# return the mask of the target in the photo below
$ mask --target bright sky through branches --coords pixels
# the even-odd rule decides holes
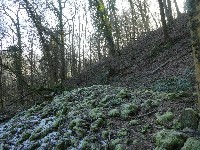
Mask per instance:
[[[34,25],[33,24],[32,26],[28,20],[25,10],[21,10],[20,13],[22,17],[20,18],[20,22],[21,22],[23,27],[28,27],[23,30],[22,28],[23,33],[22,34],[27,36],[29,34],[33,34],[29,31],[34,28]],[[153,15],[158,19],[156,20],[160,20],[159,11],[158,1],[156,0],[148,0],[150,5],[150,10]],[[119,14],[122,14],[122,10],[124,9],[126,11],[131,8],[129,6],[128,0],[116,0],[117,4],[117,7],[119,11]],[[56,22],[55,23],[56,17],[52,15],[49,12],[49,14],[45,16],[45,18],[49,25],[48,27],[53,28],[55,28]],[[2,40],[4,44],[2,49],[6,49],[8,46],[9,45],[15,44],[12,40],[17,38],[13,36],[11,39],[10,36],[7,36],[7,38],[3,40]],[[69,8],[71,6],[65,5],[64,16],[68,17],[66,18],[71,18],[69,10],[70,11],[74,9],[73,7]],[[6,17],[6,20],[5,27],[7,23],[10,27],[7,27],[8,31],[10,35],[13,35],[10,30],[9,30],[11,26],[15,31],[15,28],[12,23],[10,19],[11,18]],[[185,0],[176,0],[178,4],[180,10],[183,14],[184,10],[183,8]],[[80,5],[80,6],[75,6],[81,9],[78,15],[84,15],[84,10],[80,8],[81,6],[81,3],[86,2],[87,0],[86,1],[82,0],[79,1],[80,3],[77,3],[78,1],[79,0],[75,1],[77,5]],[[15,14],[15,6],[13,5],[12,11],[7,11],[9,12],[11,16],[13,16],[16,21]],[[171,0],[173,9],[173,10],[175,13],[174,0]],[[87,34],[91,34],[90,33],[89,29],[92,30],[91,23],[88,31],[89,33]],[[23,39],[27,41],[23,41],[24,43],[28,43],[27,38],[25,38]],[[33,37],[32,36],[32,40],[34,37],[36,41],[37,40],[37,36]],[[49,2],[48,0],[41,0],[42,3],[44,1]],[[13,3],[10,1],[5,1],[7,3]],[[75,24],[78,24],[78,18],[76,22],[75,20]],[[87,15],[90,16],[90,14],[91,13],[87,12]],[[38,33],[34,30],[33,30],[34,34]],[[152,20],[152,27],[154,23]],[[1,9],[2,13],[3,15],[3,11]],[[1,4],[3,1],[0,3]],[[81,21],[83,21],[82,19]],[[17,11],[17,8],[16,9]]]

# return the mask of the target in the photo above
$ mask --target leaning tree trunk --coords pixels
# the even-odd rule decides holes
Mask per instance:
[[[198,101],[199,111],[200,109],[200,1],[194,0],[190,0],[188,4],[189,5],[188,8],[190,23],[190,29],[192,41],[192,45],[194,60],[195,68],[195,72],[197,84]]]

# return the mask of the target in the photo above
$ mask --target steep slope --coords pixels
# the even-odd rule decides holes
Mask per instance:
[[[121,55],[116,58],[106,58],[100,62],[95,64],[89,68],[81,74],[75,79],[68,81],[67,85],[73,84],[74,87],[79,86],[84,86],[96,84],[108,84],[120,86],[142,87],[150,86],[150,84],[154,84],[157,80],[161,80],[176,77],[186,79],[192,82],[194,81],[194,77],[193,60],[190,40],[190,36],[187,23],[188,25],[187,15],[183,14],[181,17],[175,20],[173,25],[170,29],[171,42],[165,43],[163,38],[162,29],[160,28],[154,31],[147,33],[147,35],[140,37],[137,41],[133,41],[128,44],[122,51]]]

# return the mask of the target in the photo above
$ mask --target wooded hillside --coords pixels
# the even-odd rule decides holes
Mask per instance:
[[[0,139],[0,146],[4,149],[53,149],[88,150],[93,149],[130,150],[134,149],[143,150],[149,149],[184,150],[195,150],[200,149],[199,132],[198,96],[199,68],[199,35],[198,31],[199,13],[199,2],[192,0],[185,2],[184,9],[180,7],[178,0],[160,0],[156,1],[146,0],[94,0],[64,1],[60,0],[42,1],[23,0],[19,1],[6,1],[2,0],[1,5],[0,36],[1,40],[0,59]]]

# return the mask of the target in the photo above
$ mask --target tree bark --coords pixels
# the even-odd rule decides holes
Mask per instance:
[[[165,18],[164,7],[162,0],[158,0],[160,9],[160,13],[162,25],[164,36],[164,40],[167,41],[169,40],[169,36],[166,22]]]
[[[59,4],[59,12],[60,10],[59,17],[59,22],[60,38],[61,38],[60,41],[61,39],[60,46],[61,62],[60,76],[61,78],[61,87],[65,86],[64,85],[64,83],[66,75],[66,71],[65,56],[65,52],[64,41],[64,37],[63,22],[62,16],[63,14],[62,9],[62,5],[61,0],[58,0]]]
[[[168,8],[169,15],[168,24],[171,25],[172,25],[173,21],[172,9],[171,4],[171,0],[167,0]]]
[[[174,0],[174,2],[177,14],[178,18],[181,14],[181,12],[180,11],[176,0]]]
[[[4,106],[3,98],[3,94],[2,89],[3,91],[2,84],[2,80],[3,68],[1,64],[2,64],[2,59],[0,55],[0,105],[1,109],[0,110],[3,110]]]
[[[195,69],[195,73],[197,85],[198,100],[199,112],[200,110],[200,24],[200,1],[194,0],[190,0],[188,4],[189,4],[189,8],[188,13],[189,11],[190,28],[191,35],[192,41],[192,46],[194,59]]]

